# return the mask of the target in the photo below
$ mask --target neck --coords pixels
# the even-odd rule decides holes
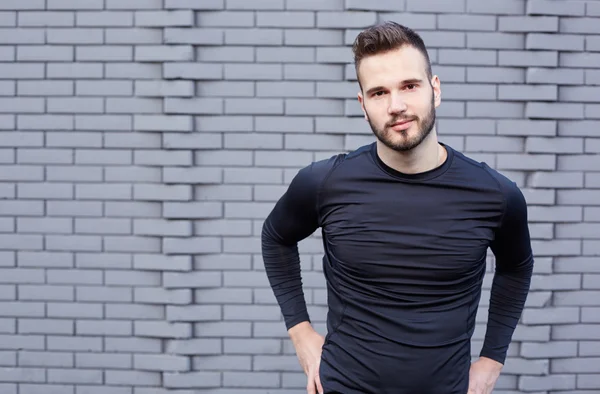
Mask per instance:
[[[438,167],[446,160],[447,152],[445,148],[438,143],[437,135],[434,129],[419,145],[410,151],[400,152],[389,148],[379,141],[377,141],[377,152],[382,161],[390,167],[402,173],[409,174],[416,174],[428,171]]]

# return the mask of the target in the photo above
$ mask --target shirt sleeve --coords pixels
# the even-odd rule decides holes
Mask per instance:
[[[271,287],[282,312],[287,330],[304,321],[310,321],[307,309],[302,286],[300,260],[297,243],[315,232],[319,226],[318,202],[319,190],[324,175],[333,159],[327,161],[314,163],[300,170],[291,182],[286,192],[277,202],[263,224],[261,237],[262,253],[266,273]]]
[[[500,181],[504,184],[505,206],[504,213],[494,239],[490,246],[496,261],[494,278],[492,282],[487,329],[482,350],[480,356],[487,357],[504,364],[508,348],[512,339],[513,334],[521,316],[530,287],[534,261],[532,252],[528,222],[527,206],[524,196],[515,183],[506,180]]]

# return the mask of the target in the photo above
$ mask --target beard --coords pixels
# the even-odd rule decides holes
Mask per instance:
[[[435,124],[436,120],[435,106],[433,96],[428,113],[422,118],[415,116],[405,117],[407,116],[396,116],[381,128],[376,127],[367,115],[368,122],[375,136],[386,146],[394,151],[403,152],[412,150],[423,142],[431,132]],[[411,138],[409,135],[409,131],[412,126],[408,129],[396,132],[390,129],[393,124],[404,120],[412,120],[417,127],[417,134]],[[394,138],[394,133],[398,133],[402,137],[399,141]]]

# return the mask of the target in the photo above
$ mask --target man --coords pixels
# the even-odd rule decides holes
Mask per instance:
[[[486,165],[473,160],[437,140],[434,109],[441,104],[440,78],[433,76],[425,45],[416,32],[390,21],[370,27],[357,36],[353,49],[360,92],[357,97],[377,141],[354,151],[310,164],[298,173],[263,224],[262,247],[266,271],[302,367],[308,376],[307,393],[490,394],[498,378],[529,290],[533,266],[526,203],[517,185]],[[327,334],[325,339],[312,328],[303,295],[297,243],[321,227],[324,248],[323,269],[327,282],[328,305]],[[496,264],[491,293],[487,330],[479,359],[471,364],[470,347],[486,264],[487,247],[495,254]]]

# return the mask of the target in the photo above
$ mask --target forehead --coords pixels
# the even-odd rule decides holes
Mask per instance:
[[[408,79],[419,79],[426,80],[427,78],[425,57],[416,49],[409,46],[404,47],[379,54],[366,57],[362,59],[358,70],[360,75],[361,82],[366,89],[372,85],[384,85]]]

